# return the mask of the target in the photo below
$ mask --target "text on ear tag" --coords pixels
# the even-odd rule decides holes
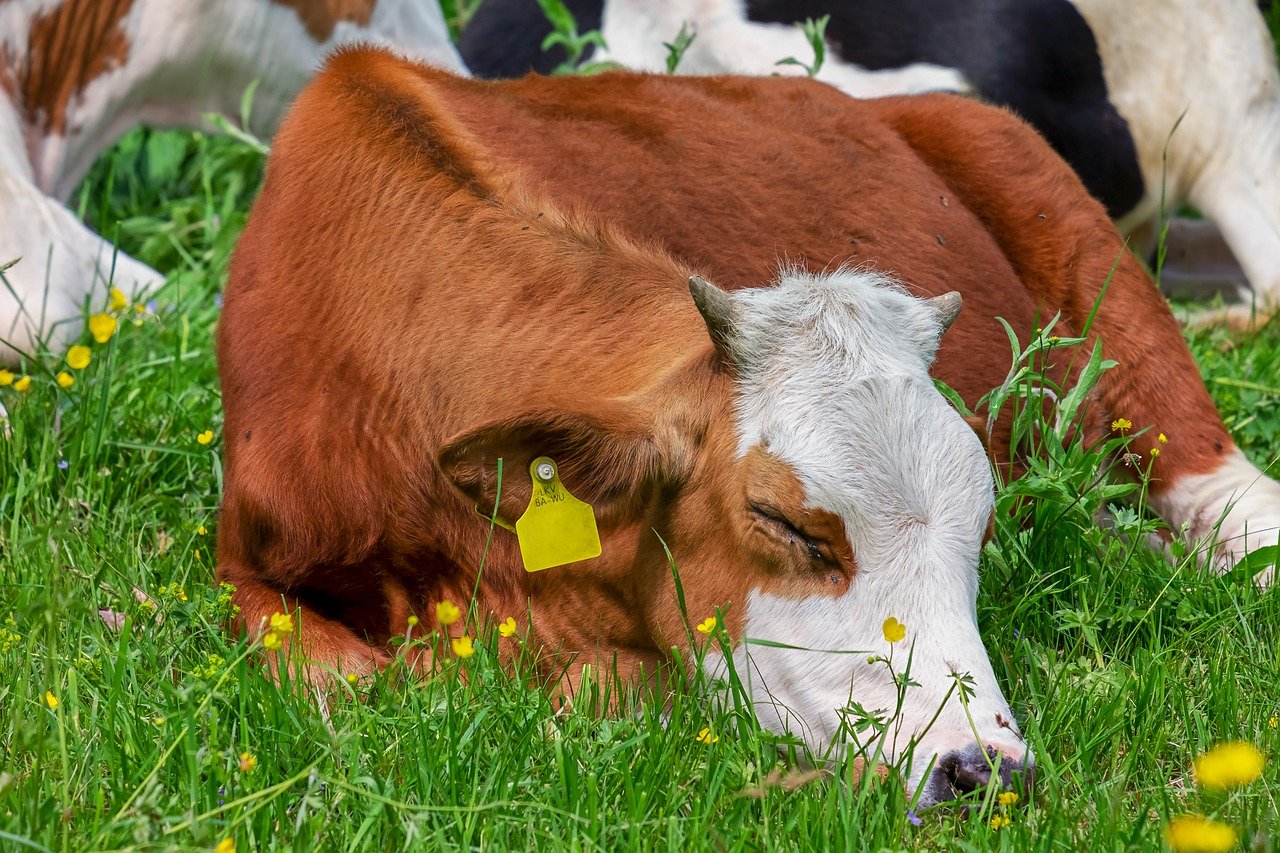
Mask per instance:
[[[539,457],[530,464],[530,471],[533,488],[529,505],[515,525],[522,558],[526,571],[534,572],[599,556],[603,552],[592,507],[570,494],[561,482],[554,461],[546,457]]]

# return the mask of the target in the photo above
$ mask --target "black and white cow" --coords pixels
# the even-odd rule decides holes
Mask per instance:
[[[683,73],[803,74],[797,66],[776,64],[785,57],[808,58],[812,51],[794,23],[828,14],[827,60],[817,77],[858,98],[933,91],[967,92],[1009,107],[1038,128],[1141,249],[1153,247],[1161,208],[1174,213],[1184,202],[1196,206],[1220,231],[1263,307],[1280,305],[1280,83],[1272,40],[1254,0],[786,0],[566,0],[583,31],[599,27],[609,47],[594,57],[649,70],[664,69],[668,43],[685,24],[697,32],[678,69]],[[460,41],[460,53],[476,76],[503,77],[552,70],[565,56],[558,48],[543,54],[540,42],[551,30],[535,0],[485,0]],[[1234,295],[1251,298],[1242,287]]]

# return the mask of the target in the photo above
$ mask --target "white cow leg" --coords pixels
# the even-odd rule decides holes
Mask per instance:
[[[1189,540],[1213,547],[1207,554],[1209,562],[1220,572],[1227,572],[1249,552],[1261,547],[1278,544],[1280,537],[1280,483],[1265,474],[1248,460],[1238,449],[1233,449],[1213,472],[1204,474],[1184,475],[1159,494],[1152,496],[1151,504],[1171,526],[1177,529],[1185,528]],[[1262,586],[1269,586],[1273,579],[1273,569],[1268,569],[1254,579]]]
[[[7,227],[0,228],[0,266],[17,259],[3,274],[7,284],[0,282],[0,364],[14,364],[22,354],[34,353],[43,339],[56,351],[81,334],[81,315],[87,296],[92,307],[105,303],[107,289],[112,283],[131,297],[143,290],[160,285],[164,278],[151,268],[118,251],[112,244],[93,233],[62,205],[25,180],[0,170],[0,207]]]

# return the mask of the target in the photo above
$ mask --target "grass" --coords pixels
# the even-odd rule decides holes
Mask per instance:
[[[670,849],[1158,849],[1165,821],[1186,811],[1210,812],[1239,827],[1263,849],[1276,849],[1275,763],[1258,784],[1221,799],[1197,792],[1190,773],[1194,757],[1219,740],[1249,739],[1270,756],[1279,755],[1280,596],[1258,594],[1247,580],[1200,573],[1188,554],[1173,562],[1131,544],[1152,526],[1139,511],[1117,507],[1118,536],[1094,525],[1098,488],[1079,499],[1099,459],[1077,446],[1054,452],[1001,496],[1025,498],[983,556],[978,618],[997,673],[1041,765],[1034,803],[1010,811],[1011,825],[992,830],[993,803],[929,811],[913,826],[900,785],[858,776],[850,763],[813,779],[742,711],[709,707],[694,690],[676,689],[664,716],[652,702],[633,713],[604,718],[584,708],[556,714],[550,694],[496,666],[491,632],[458,679],[455,665],[425,683],[389,675],[350,689],[361,701],[334,701],[329,720],[299,685],[269,682],[244,643],[222,631],[226,601],[212,580],[218,501],[220,408],[213,342],[227,257],[259,178],[261,156],[239,141],[139,130],[99,162],[77,199],[84,215],[126,251],[173,274],[148,309],[124,309],[119,330],[106,345],[90,341],[92,361],[64,391],[53,383],[61,352],[29,364],[31,391],[0,390],[12,433],[0,443],[0,842],[4,849],[208,849],[230,837],[241,849],[467,848]],[[1216,331],[1191,333],[1189,340],[1231,430],[1254,461],[1266,465],[1280,454],[1280,324],[1243,338]],[[698,739],[704,727],[720,737],[711,744]]]

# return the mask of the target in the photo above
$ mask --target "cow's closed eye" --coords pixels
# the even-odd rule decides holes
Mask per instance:
[[[798,550],[811,560],[833,565],[836,561],[830,545],[820,538],[813,536],[791,521],[776,508],[752,502],[748,507],[760,530],[790,547]]]

